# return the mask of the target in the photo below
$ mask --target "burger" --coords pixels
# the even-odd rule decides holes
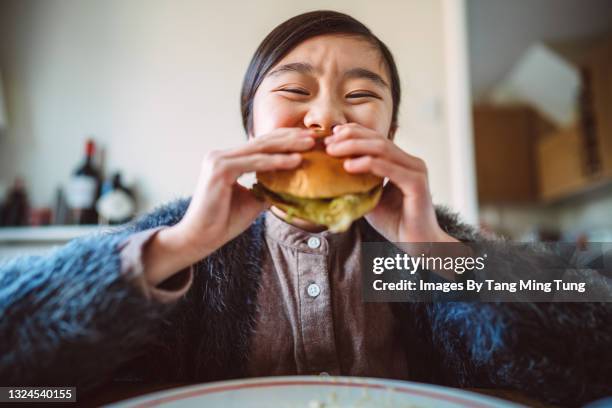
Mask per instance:
[[[287,213],[287,222],[295,217],[326,226],[331,232],[341,232],[347,230],[354,220],[358,219],[376,206],[381,196],[383,179],[368,173],[360,173],[352,174],[345,171],[343,165],[345,159],[326,154],[323,139],[330,132],[318,131],[315,146],[312,150],[302,153],[302,162],[297,168],[290,170],[282,170],[256,173],[257,182],[253,187],[254,193]]]

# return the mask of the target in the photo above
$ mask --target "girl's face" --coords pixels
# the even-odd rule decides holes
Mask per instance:
[[[333,126],[353,122],[377,131],[386,136],[391,136],[392,100],[389,76],[380,52],[368,42],[360,38],[335,35],[324,35],[309,39],[300,44],[270,69],[255,94],[253,105],[253,127],[251,136],[263,135],[279,127],[295,127],[331,130]]]

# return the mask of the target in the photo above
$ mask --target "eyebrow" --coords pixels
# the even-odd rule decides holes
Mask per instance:
[[[380,86],[389,88],[388,84],[381,76],[370,70],[358,67],[357,68],[353,68],[345,72],[343,76],[346,79],[366,79],[371,81]],[[302,74],[311,74],[315,72],[315,68],[309,63],[295,62],[297,63],[290,63],[282,65],[270,72],[267,76],[277,76],[283,73],[290,72],[294,72]]]
[[[314,67],[310,64],[297,62],[298,63],[290,63],[282,65],[270,72],[267,76],[276,76],[283,73],[288,72],[296,72],[302,74],[311,74],[315,71]]]
[[[389,86],[385,80],[379,75],[374,72],[364,68],[353,68],[344,73],[344,77],[347,79],[366,79],[371,81],[383,87],[389,88]]]

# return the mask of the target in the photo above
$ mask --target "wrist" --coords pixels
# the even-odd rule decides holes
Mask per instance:
[[[215,250],[201,238],[207,234],[194,234],[190,232],[186,225],[180,223],[159,232],[159,239],[162,244],[178,258],[182,259],[190,264],[194,263],[204,258]]]
[[[174,226],[162,229],[153,237],[144,250],[143,257],[145,268],[145,276],[147,280],[151,285],[156,286],[162,282],[206,256],[207,254],[197,248],[187,237],[181,228],[178,224]]]

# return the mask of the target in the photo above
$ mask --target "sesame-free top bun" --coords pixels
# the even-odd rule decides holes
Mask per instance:
[[[298,168],[290,170],[282,170],[270,172],[257,172],[257,180],[269,190],[274,192],[285,193],[302,198],[331,198],[352,193],[364,193],[381,184],[383,179],[368,173],[351,174],[345,171],[343,167],[344,158],[339,158],[328,155],[322,149],[317,149],[302,153],[302,162]]]

